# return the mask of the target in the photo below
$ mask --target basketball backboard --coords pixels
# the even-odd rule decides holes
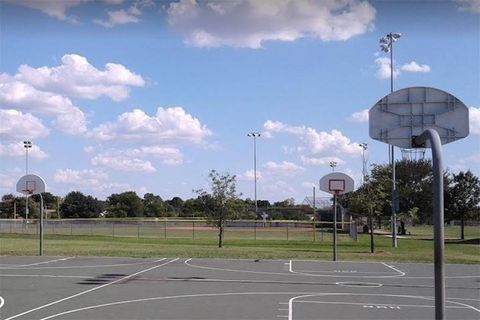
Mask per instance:
[[[45,182],[40,176],[32,174],[28,174],[20,178],[16,186],[16,191],[25,195],[32,195],[42,193],[46,191],[46,184]]]
[[[354,180],[349,176],[343,173],[339,172],[333,172],[322,177],[319,184],[320,190],[333,194],[343,194],[354,191]]]
[[[424,146],[414,145],[413,140],[427,129],[433,129],[437,131],[443,145],[468,136],[469,130],[468,110],[467,106],[454,96],[444,91],[435,88],[425,87],[409,87],[393,92],[380,100],[369,110],[369,134],[371,138],[402,148],[429,147],[428,143]]]

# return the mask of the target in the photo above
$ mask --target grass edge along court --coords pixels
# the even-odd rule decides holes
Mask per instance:
[[[215,238],[196,239],[180,238],[144,238],[77,235],[45,235],[45,255],[52,256],[114,256],[137,257],[176,257],[209,258],[260,259],[270,259],[323,260],[328,261],[332,259],[332,248],[331,233],[325,233],[323,240],[312,241],[304,240],[272,240],[226,239],[223,248],[218,248]],[[399,244],[397,248],[391,248],[391,238],[380,236],[375,236],[375,252],[370,254],[370,235],[359,234],[357,241],[344,237],[339,237],[337,252],[339,261],[374,261],[397,262],[428,263],[433,262],[433,241],[420,239],[399,239]],[[34,234],[8,234],[2,233],[0,237],[0,255],[38,255],[38,237]],[[446,241],[445,250],[446,263],[453,264],[480,264],[480,246],[469,242],[453,241]]]

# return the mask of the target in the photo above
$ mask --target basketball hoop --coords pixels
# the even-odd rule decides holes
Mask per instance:
[[[424,148],[401,148],[402,159],[404,160],[411,161],[419,161],[424,160],[426,149]]]

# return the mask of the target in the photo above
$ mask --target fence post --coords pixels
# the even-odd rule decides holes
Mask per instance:
[[[112,222],[112,236],[114,239],[115,235],[115,224],[116,223]]]
[[[257,238],[257,231],[256,224],[257,226],[256,221],[256,220],[254,220],[254,240],[258,239]]]
[[[164,220],[164,239],[167,239],[167,222],[168,221]]]
[[[195,221],[192,221],[192,237],[194,241],[195,238]]]
[[[140,223],[138,223],[137,226],[137,239],[141,238],[140,237]]]
[[[289,224],[287,221],[286,226],[286,231],[287,241],[289,241]]]
[[[93,224],[91,220],[90,223],[90,235],[93,236]]]
[[[72,237],[73,233],[73,224],[74,223],[70,222],[70,234]]]
[[[316,239],[316,222],[314,217],[313,224],[313,240],[315,243]]]

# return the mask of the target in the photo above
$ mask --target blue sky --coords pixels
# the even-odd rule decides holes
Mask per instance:
[[[480,0],[438,1],[189,1],[60,1],[2,0],[0,4],[0,194],[15,193],[14,184],[25,172],[24,140],[31,140],[35,146],[29,151],[29,172],[43,176],[50,192],[60,195],[76,190],[102,198],[115,193],[134,189],[140,196],[149,191],[167,199],[174,196],[193,197],[192,190],[207,187],[209,170],[213,169],[237,175],[238,187],[243,196],[253,198],[253,140],[246,135],[253,130],[263,134],[257,141],[258,198],[277,201],[293,197],[300,203],[322,176],[330,172],[329,161],[338,161],[337,170],[351,175],[358,184],[361,180],[362,164],[360,142],[368,143],[368,163],[384,163],[388,161],[387,145],[369,138],[366,111],[390,91],[389,58],[379,50],[378,40],[389,32],[402,32],[402,38],[394,44],[395,90],[412,86],[430,86],[452,93],[470,108],[470,137],[444,146],[444,164],[453,172],[469,169],[480,176]]]

